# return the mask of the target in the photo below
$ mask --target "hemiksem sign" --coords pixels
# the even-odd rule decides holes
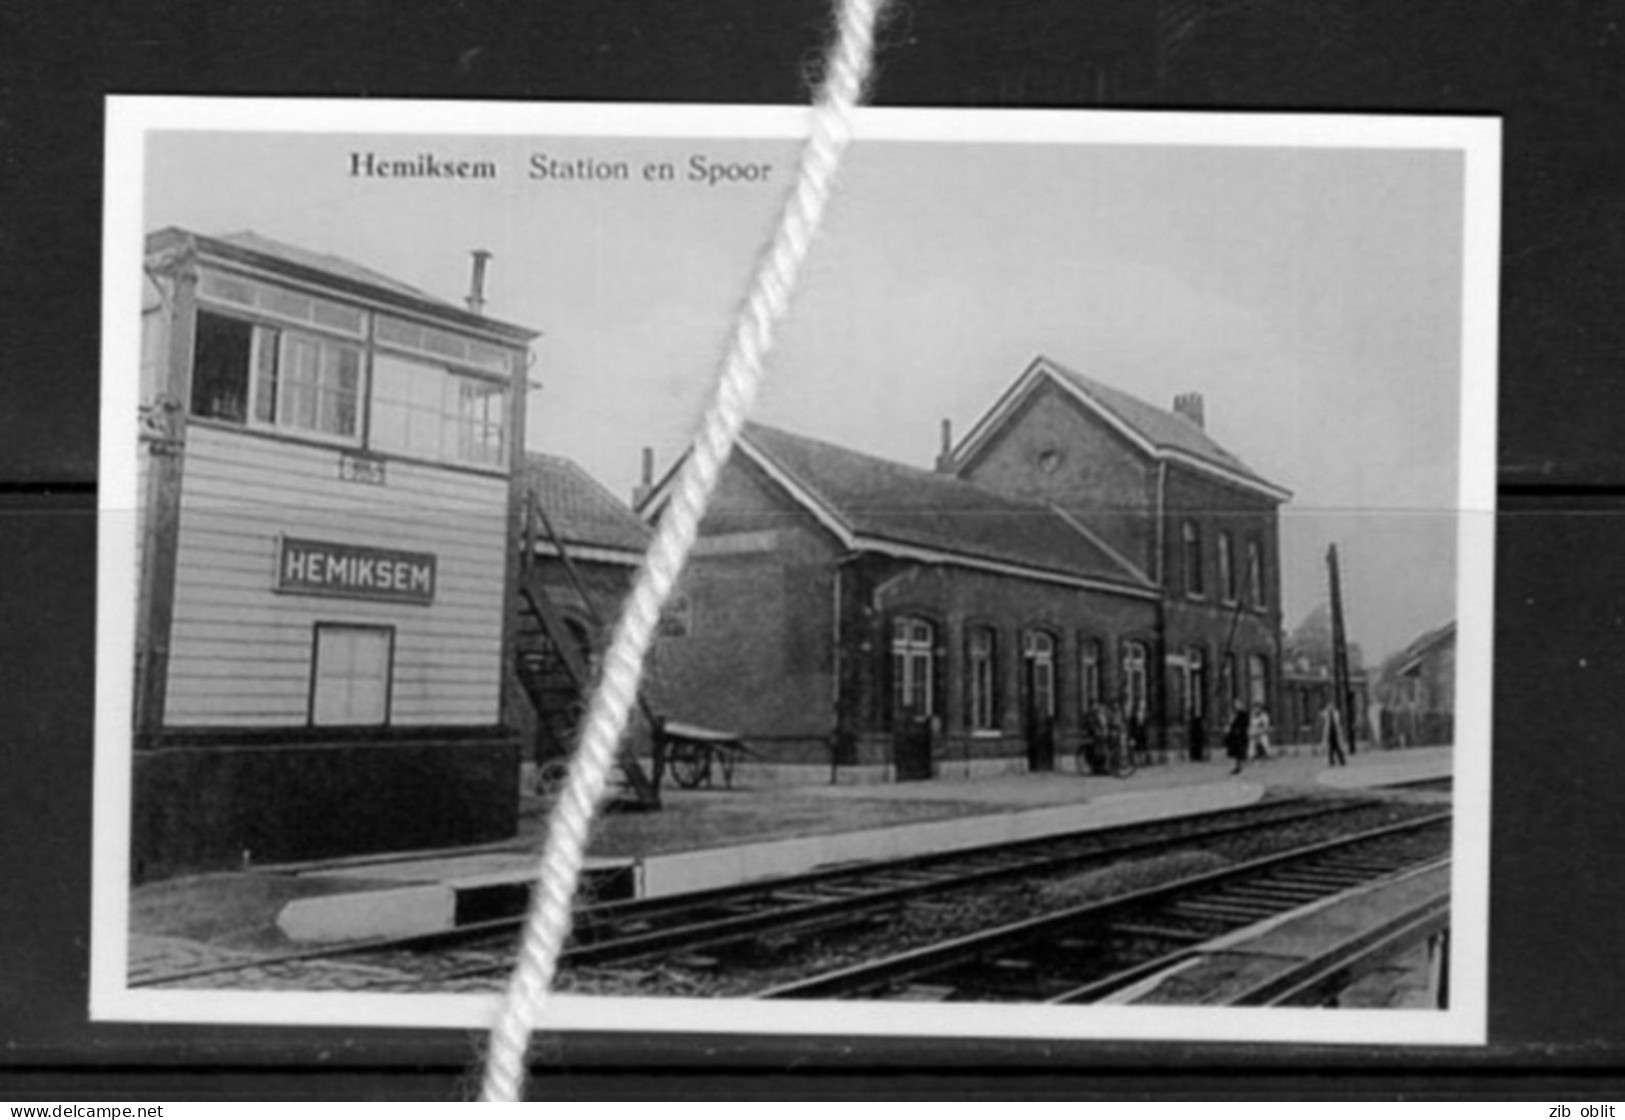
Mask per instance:
[[[275,590],[282,593],[373,600],[428,605],[434,600],[436,581],[436,555],[283,537],[280,541]]]

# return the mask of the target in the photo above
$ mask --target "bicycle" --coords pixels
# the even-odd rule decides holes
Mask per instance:
[[[1139,761],[1130,735],[1122,728],[1112,728],[1105,735],[1105,751],[1101,751],[1101,736],[1093,734],[1086,736],[1080,744],[1075,755],[1075,765],[1078,773],[1083,776],[1098,775],[1109,775],[1123,780],[1131,776],[1139,769]]]

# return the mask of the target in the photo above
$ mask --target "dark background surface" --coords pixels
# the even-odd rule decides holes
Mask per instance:
[[[875,101],[886,106],[1205,108],[1497,114],[1505,123],[1504,222],[1489,1047],[1449,1051],[1241,1046],[582,1036],[544,1042],[537,1094],[570,1098],[930,1097],[941,1098],[1466,1097],[1619,1099],[1625,1086],[1625,1003],[1618,998],[1625,930],[1618,838],[1625,815],[1620,730],[1625,724],[1625,608],[1614,575],[1625,547],[1625,126],[1620,5],[1582,0],[1266,0],[1127,2],[921,0],[895,8],[882,36]],[[87,1024],[86,1015],[95,598],[95,495],[103,97],[111,92],[745,103],[803,102],[825,35],[826,5],[805,0],[652,3],[246,2],[187,2],[15,5],[0,9],[0,455],[0,924],[0,1096],[173,1099],[453,1098],[464,1093],[480,1039],[463,1033]]]

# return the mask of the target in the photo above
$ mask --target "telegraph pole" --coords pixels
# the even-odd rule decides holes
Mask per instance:
[[[1336,544],[1328,547],[1327,558],[1332,630],[1333,699],[1343,723],[1348,752],[1354,753],[1356,739],[1351,678],[1342,606],[1339,563]]]

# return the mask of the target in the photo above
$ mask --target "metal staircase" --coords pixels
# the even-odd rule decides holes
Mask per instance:
[[[594,672],[581,639],[549,596],[543,581],[531,578],[535,570],[536,529],[539,525],[557,552],[570,583],[584,605],[595,632],[603,633],[605,624],[564,543],[533,491],[526,498],[519,595],[528,626],[521,632],[514,671],[538,719],[539,758],[542,763],[539,779],[544,788],[562,779],[594,681]],[[660,781],[664,767],[663,723],[640,695],[639,710],[648,727],[652,745],[653,775],[647,772],[624,741],[617,759],[624,792],[621,802],[627,807],[649,810],[660,808]],[[540,648],[535,638],[546,639]]]

